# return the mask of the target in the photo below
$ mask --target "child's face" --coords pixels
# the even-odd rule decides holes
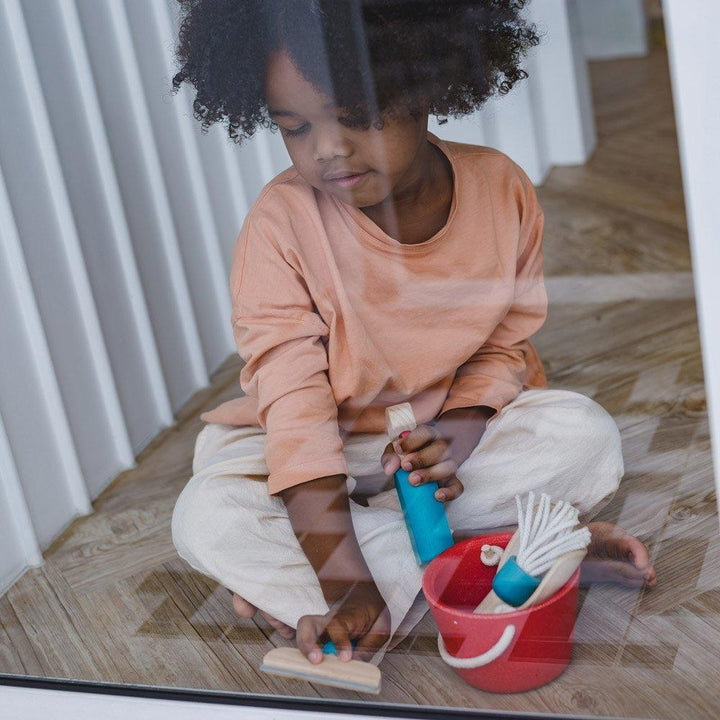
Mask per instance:
[[[266,98],[270,116],[279,126],[288,152],[295,167],[305,180],[315,188],[333,194],[346,203],[361,207],[378,204],[390,195],[401,196],[405,190],[409,196],[418,184],[423,184],[429,155],[427,149],[427,113],[416,121],[410,117],[386,119],[382,131],[371,126],[367,131],[342,124],[342,113],[297,72],[287,52],[277,52],[270,58],[266,79]],[[324,176],[342,171],[346,174],[366,173],[362,179],[352,187],[344,187]]]

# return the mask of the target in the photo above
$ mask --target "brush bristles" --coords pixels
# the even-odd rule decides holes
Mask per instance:
[[[527,573],[536,577],[546,572],[558,557],[572,551],[588,547],[591,537],[590,531],[586,527],[574,529],[578,523],[578,511],[571,505],[563,501],[558,502],[553,508],[548,494],[542,494],[536,510],[534,501],[536,496],[530,491],[527,506],[524,510],[519,495],[515,497],[518,510],[518,532],[521,539],[517,555],[517,564]]]

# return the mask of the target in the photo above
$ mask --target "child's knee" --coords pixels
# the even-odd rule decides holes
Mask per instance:
[[[607,460],[614,460],[619,467],[622,476],[622,446],[620,432],[615,420],[606,409],[590,398],[578,394],[578,398],[583,398],[579,403],[577,421],[582,443],[589,451],[600,455]]]
[[[604,505],[611,499],[618,487],[624,473],[621,438],[619,429],[613,417],[597,402],[583,395],[573,393],[571,421],[576,425],[575,440],[577,444],[578,461],[586,465],[586,500],[589,507]]]
[[[171,520],[171,531],[173,543],[179,555],[197,569],[202,571],[206,566],[208,561],[217,551],[217,545],[220,516],[228,506],[228,498],[222,482],[217,482],[215,478],[199,475],[192,478],[178,497]]]
[[[252,479],[248,476],[227,474],[219,468],[214,472],[208,469],[192,477],[178,498],[173,513],[171,524],[172,539],[179,555],[196,569],[212,575],[208,568],[215,568],[231,547],[237,555],[237,562],[241,561],[241,555],[246,552],[252,558],[252,540],[270,532],[272,519],[287,518],[287,512],[281,499],[269,496],[266,482]],[[273,522],[272,528],[276,533],[277,529]]]
[[[202,500],[202,493],[198,493],[198,486],[201,481],[198,477],[193,477],[181,492],[176,502],[171,519],[171,533],[173,544],[181,557],[194,565],[193,559],[196,541],[198,537],[197,528],[203,526],[204,504]]]

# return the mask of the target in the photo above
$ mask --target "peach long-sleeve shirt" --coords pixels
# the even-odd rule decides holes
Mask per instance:
[[[523,389],[547,386],[543,366],[529,338],[546,319],[547,299],[543,280],[541,243],[544,219],[533,185],[523,170],[506,155],[488,147],[443,140],[428,131],[428,139],[444,152],[452,164],[455,191],[446,225],[424,243],[403,244],[388,235],[358,208],[314,188],[291,166],[266,184],[244,221],[235,249],[231,279],[233,306],[232,323],[238,351],[245,363],[239,377],[244,395],[202,415],[204,421],[263,427],[269,494],[323,476],[348,473],[342,439],[349,433],[385,432],[385,407],[410,401],[418,424],[427,423],[449,409],[482,405],[500,410]]]

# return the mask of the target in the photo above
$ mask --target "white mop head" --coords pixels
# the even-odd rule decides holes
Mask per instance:
[[[530,575],[537,577],[548,571],[558,557],[572,551],[586,548],[591,541],[591,533],[587,527],[573,529],[578,523],[578,510],[563,500],[552,507],[548,494],[542,494],[537,509],[534,513],[534,492],[529,492],[527,507],[523,509],[520,496],[516,496],[518,511],[518,530],[520,541],[517,557],[517,565]]]

